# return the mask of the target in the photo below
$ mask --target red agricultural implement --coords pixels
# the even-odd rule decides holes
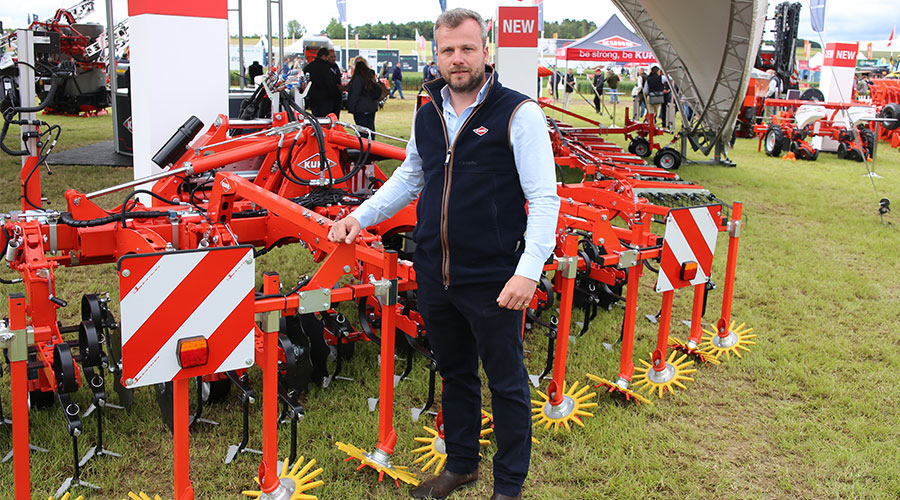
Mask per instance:
[[[875,107],[862,103],[827,103],[815,101],[780,99],[766,99],[765,104],[780,110],[771,116],[771,124],[759,124],[754,126],[754,131],[759,138],[759,150],[765,149],[768,156],[779,156],[790,151],[797,159],[813,161],[817,159],[820,148],[808,141],[816,137],[820,141],[833,141],[833,149],[839,158],[861,162],[872,157],[874,153],[876,137],[873,127],[875,122],[880,122],[884,129],[893,130],[900,124],[895,118],[900,115],[900,106],[893,104],[885,105],[877,114]]]
[[[37,86],[38,98],[50,101],[43,111],[48,114],[93,115],[110,106],[105,56],[99,49],[99,40],[104,31],[100,24],[78,22],[94,10],[94,0],[85,0],[66,9],[58,9],[52,18],[32,22],[28,29],[46,41],[35,45],[35,65],[42,79]],[[59,85],[53,94],[49,92],[50,73],[56,73],[60,79]],[[0,46],[17,40],[14,32],[0,40]]]
[[[41,194],[40,168],[46,124],[34,120],[32,108],[14,109],[3,118],[23,127],[26,148],[20,178],[21,208],[3,217],[5,258],[24,283],[25,293],[9,297],[9,319],[0,337],[10,359],[16,498],[31,495],[27,395],[35,406],[59,400],[73,445],[73,476],[58,490],[90,485],[81,479],[78,446],[83,414],[72,398],[84,375],[94,394],[98,438],[92,456],[115,456],[103,445],[101,408],[111,407],[102,371],[110,370],[119,404],[131,407],[134,388],[154,385],[163,416],[174,433],[174,499],[185,500],[195,497],[189,476],[188,427],[201,420],[202,396],[192,416],[188,405],[189,380],[197,382],[197,392],[224,397],[232,384],[239,388],[244,418],[241,443],[227,448],[226,464],[249,449],[248,405],[258,397],[262,402],[263,424],[258,489],[244,493],[262,500],[304,498],[319,484],[313,462],[297,457],[297,419],[306,412],[297,399],[314,383],[331,388],[356,341],[377,342],[380,353],[377,440],[369,450],[342,441],[336,444],[352,460],[397,482],[417,483],[415,475],[392,461],[398,438],[394,425],[394,383],[408,375],[417,352],[429,360],[431,387],[426,405],[413,411],[414,418],[425,413],[435,401],[436,367],[416,304],[416,282],[406,236],[415,226],[415,202],[384,223],[365,229],[353,244],[333,244],[326,238],[333,221],[345,216],[387,179],[376,161],[405,158],[405,149],[374,141],[369,133],[333,119],[316,119],[283,98],[290,108],[261,120],[231,120],[221,115],[207,128],[192,116],[152,159],[162,170],[154,176],[88,193],[72,189],[65,192],[65,210],[47,210]],[[530,330],[547,329],[547,362],[533,384],[551,379],[534,401],[535,424],[556,430],[582,424],[595,404],[589,386],[565,380],[574,310],[584,311],[583,336],[598,311],[622,300],[625,304],[619,372],[612,382],[589,375],[601,386],[635,401],[650,401],[634,388],[659,396],[686,386],[694,361],[710,363],[747,349],[753,336],[730,320],[742,205],[729,209],[704,187],[689,183],[671,171],[681,157],[665,160],[666,147],[657,153],[662,169],[601,139],[605,133],[623,133],[633,141],[645,137],[650,150],[657,132],[651,124],[628,123],[624,128],[578,127],[548,119],[556,163],[583,171],[581,182],[558,184],[561,201],[555,254],[545,265],[546,275],[525,314]],[[79,325],[61,325],[56,313],[68,303],[56,293],[56,274],[62,268],[113,263],[117,266],[122,320],[112,318],[106,293],[84,295]],[[659,274],[658,289],[663,295],[656,348],[645,366],[636,370],[633,361],[639,280],[645,268]],[[282,289],[280,275],[264,272],[261,286],[253,279],[258,256],[291,243],[303,246],[310,254],[316,270]],[[716,236],[721,231],[730,234],[721,317],[704,338],[701,323],[709,290]],[[668,334],[675,288],[695,288],[690,337],[682,343]],[[440,469],[443,457],[441,413],[419,449],[424,468]],[[291,457],[278,468],[277,422],[291,419]],[[259,397],[250,388],[251,365],[260,366],[263,389]],[[345,302],[358,312],[358,329],[337,310]],[[100,198],[127,191],[116,208],[102,209]],[[395,352],[408,358],[402,375],[395,374]],[[485,415],[483,437],[490,435],[491,418]],[[665,235],[652,231],[653,223],[665,224]]]

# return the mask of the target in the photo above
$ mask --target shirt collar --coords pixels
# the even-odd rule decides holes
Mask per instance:
[[[484,101],[490,87],[491,79],[491,73],[485,72],[486,77],[485,82],[478,93],[475,101],[468,107],[470,108],[478,105]],[[450,109],[452,106],[449,85],[445,84],[440,91],[442,99],[444,103],[444,108],[447,109],[447,104],[451,103]]]

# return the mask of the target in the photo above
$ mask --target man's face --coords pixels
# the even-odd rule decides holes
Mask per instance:
[[[329,63],[333,63],[336,62],[336,55],[335,51],[329,51],[327,59]]]
[[[485,75],[484,68],[487,58],[488,48],[482,44],[481,31],[479,24],[474,19],[467,19],[455,28],[439,27],[436,34],[438,55],[437,64],[439,70],[453,92],[467,93],[478,90],[483,84]]]

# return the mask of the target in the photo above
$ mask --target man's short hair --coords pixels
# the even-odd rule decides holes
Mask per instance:
[[[480,25],[482,40],[482,47],[486,46],[487,38],[487,27],[482,17],[477,12],[463,8],[455,8],[443,12],[437,19],[434,24],[433,34],[435,41],[437,37],[437,31],[439,27],[445,27],[450,29],[455,28],[462,24],[465,20],[470,19],[474,20]]]
[[[319,48],[316,54],[316,58],[320,58],[324,56],[328,56],[330,49],[326,46],[324,46]]]

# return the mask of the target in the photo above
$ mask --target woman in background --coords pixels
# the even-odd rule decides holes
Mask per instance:
[[[378,109],[378,102],[381,98],[382,90],[376,79],[375,72],[369,68],[365,58],[358,57],[355,63],[352,77],[349,84],[347,109],[353,114],[355,123],[370,130],[375,131],[375,114]]]

